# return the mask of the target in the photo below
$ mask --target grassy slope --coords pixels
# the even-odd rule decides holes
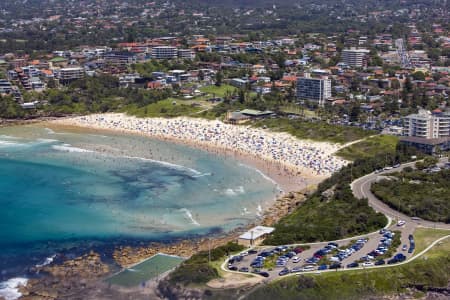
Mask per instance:
[[[220,86],[211,85],[202,87],[199,89],[201,92],[208,93],[212,95],[214,94],[217,97],[224,97],[227,92],[231,93],[232,92],[236,90],[236,88],[230,85],[223,84]]]
[[[382,214],[376,213],[367,205],[367,201],[359,200],[354,200],[349,194],[348,190],[342,192],[345,196],[341,197],[337,197],[331,200],[327,201],[318,196],[311,197],[291,214],[281,219],[275,226],[276,229],[274,233],[266,239],[265,243],[274,245],[298,242],[310,242],[332,240],[353,236],[374,231],[382,227],[386,224],[386,219]]]
[[[265,126],[274,131],[287,132],[300,139],[309,139],[319,141],[326,141],[344,144],[353,141],[375,134],[373,131],[366,131],[359,128],[334,125],[321,122],[313,122],[295,119],[280,118],[282,119],[265,119],[254,123],[254,126],[261,127]]]
[[[405,292],[406,288],[411,286],[420,287],[442,287],[447,285],[450,278],[450,239],[446,238],[441,244],[434,247],[425,255],[426,259],[420,258],[408,264],[386,268],[367,270],[358,270],[347,272],[334,272],[324,273],[319,276],[310,276],[292,277],[279,280],[256,290],[246,298],[249,299],[331,299],[364,299],[370,297]],[[436,237],[442,236],[442,232],[431,232],[427,229],[426,231],[417,233],[416,244],[422,249],[426,247],[426,243],[430,243],[431,239],[423,239],[422,236],[429,235]]]
[[[362,159],[372,157],[378,154],[387,152],[394,153],[396,146],[398,142],[398,138],[394,136],[384,135],[379,135],[377,136],[371,137],[363,141],[354,144],[342,149],[337,152],[337,156],[338,155],[348,160],[352,161],[358,159]]]

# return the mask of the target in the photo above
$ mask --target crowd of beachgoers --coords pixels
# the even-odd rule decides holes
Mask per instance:
[[[264,129],[247,126],[226,124],[218,120],[211,121],[202,119],[181,117],[169,119],[165,118],[141,118],[115,113],[97,114],[72,118],[58,121],[58,123],[100,129],[124,131],[142,134],[158,138],[177,140],[195,146],[201,147],[206,145],[227,151],[232,151],[253,156],[274,163],[278,163],[292,170],[311,170],[313,175],[327,176],[338,170],[348,162],[332,154],[340,148],[337,144],[300,140],[287,133],[274,132]]]

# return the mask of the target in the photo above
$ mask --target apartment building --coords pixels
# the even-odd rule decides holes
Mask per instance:
[[[152,58],[159,59],[170,59],[177,58],[178,56],[178,50],[176,47],[168,46],[158,46],[152,48]]]
[[[418,113],[407,116],[403,118],[404,127],[403,135],[407,136],[424,138],[431,139],[450,137],[450,112],[445,112],[437,111],[431,112],[426,110],[420,109]]]
[[[124,67],[128,65],[133,64],[137,62],[137,59],[136,54],[129,52],[109,52],[104,55],[105,62],[106,64],[115,66]]]
[[[12,85],[9,81],[1,79],[0,80],[0,94],[10,94],[8,93],[12,92]]]
[[[182,59],[194,59],[195,57],[195,52],[190,49],[179,49],[178,52],[178,57]]]
[[[304,77],[298,78],[297,83],[297,98],[301,100],[307,100],[312,101],[319,105],[319,106],[323,106],[327,99],[331,98],[331,80],[327,76],[316,78],[311,77],[309,73],[305,73]]]
[[[69,83],[74,80],[80,79],[84,77],[85,73],[84,69],[81,67],[72,67],[68,68],[60,68],[57,74],[57,78],[59,79],[60,83],[65,84]]]
[[[349,49],[344,49],[342,52],[342,62],[351,67],[356,68],[362,68],[367,66],[367,61],[370,50],[366,49],[358,49],[353,47]]]

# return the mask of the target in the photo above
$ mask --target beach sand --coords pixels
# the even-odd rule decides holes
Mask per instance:
[[[267,178],[276,183],[284,194],[289,192],[302,190],[308,186],[318,184],[348,162],[332,155],[340,147],[334,144],[299,140],[285,133],[276,133],[265,130],[227,124],[217,121],[187,118],[165,119],[158,118],[148,119],[140,119],[122,114],[100,114],[81,117],[60,119],[48,123],[49,127],[58,128],[69,126],[73,131],[78,127],[93,130],[102,130],[132,134],[136,134],[171,142],[180,143],[221,155],[229,155],[240,161],[245,165],[260,171]]]

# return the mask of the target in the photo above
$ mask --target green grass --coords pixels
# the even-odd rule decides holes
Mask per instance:
[[[216,97],[224,97],[227,92],[230,93],[231,93],[236,90],[236,88],[230,85],[223,84],[220,86],[212,85],[201,87],[199,90],[202,92],[211,94],[212,97],[213,93]]]
[[[201,108],[190,105],[182,104],[182,100],[166,99],[167,100],[158,101],[157,103],[153,103],[143,107],[138,107],[134,105],[128,105],[123,111],[131,115],[134,115],[138,117],[175,117],[193,114],[201,110]],[[177,101],[174,106],[173,101]]]
[[[300,139],[308,139],[318,141],[326,141],[343,144],[364,138],[376,133],[372,131],[363,130],[359,128],[346,126],[332,125],[322,122],[312,122],[299,119],[278,118],[276,119],[266,119],[258,121],[254,123],[254,127],[266,127],[274,131],[283,132],[287,132]]]
[[[438,239],[445,236],[450,235],[450,230],[433,229],[429,228],[417,228],[413,234],[416,246],[415,251],[416,255],[422,251],[427,247],[433,242]]]
[[[450,278],[450,239],[446,239],[440,244],[430,250],[424,257],[404,265],[378,269],[357,270],[342,272],[326,272],[319,275],[313,275],[285,278],[271,283],[253,291],[246,299],[325,299],[329,300],[338,299],[364,299],[386,295],[394,295],[406,292],[408,288],[414,287],[420,290],[414,294],[418,296],[429,287],[446,287]]]
[[[368,138],[360,142],[353,144],[338,151],[337,155],[342,157],[345,159],[353,161],[357,159],[363,159],[371,157],[378,155],[382,153],[394,153],[398,142],[398,138],[394,136],[386,135],[378,135],[373,137]]]
[[[300,105],[296,104],[290,104],[280,107],[280,111],[286,113],[290,113],[299,115],[303,115],[308,118],[310,118],[317,117],[317,116],[316,112],[308,109],[303,109]]]

